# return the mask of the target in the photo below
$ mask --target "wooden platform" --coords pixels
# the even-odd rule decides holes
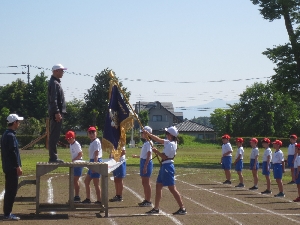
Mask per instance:
[[[99,210],[99,212],[105,212],[105,217],[108,217],[108,164],[99,162],[86,162],[54,163],[38,162],[36,165],[36,215],[43,211],[73,211],[77,210],[86,211],[95,210]],[[46,203],[40,203],[40,177],[58,168],[59,167],[69,167],[69,200],[66,204]],[[90,204],[74,203],[74,167],[86,167],[97,172],[101,174],[101,197],[103,206],[99,204],[90,203]]]

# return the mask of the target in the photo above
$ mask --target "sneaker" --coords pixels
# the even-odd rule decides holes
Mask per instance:
[[[246,186],[242,183],[239,183],[239,184],[234,187],[244,187]]]
[[[111,199],[108,200],[111,202],[119,202],[123,201],[122,197],[120,197],[116,195],[117,196],[115,196]]]
[[[291,181],[286,184],[295,184],[295,181]]]
[[[64,163],[64,161],[60,159],[49,159],[48,163]]]
[[[272,191],[267,189],[264,191],[260,193],[262,194],[272,194]]]
[[[231,184],[231,181],[229,180],[227,180],[222,183],[224,184]]]
[[[276,196],[275,194],[274,197],[285,197],[284,193],[283,192],[279,192]]]
[[[159,209],[157,209],[153,208],[153,209],[145,213],[148,214],[159,214]]]
[[[185,207],[184,209],[180,208],[179,210],[173,213],[173,215],[185,215],[187,213]]]
[[[137,204],[141,207],[151,207],[152,205],[152,203],[146,200],[145,200],[142,202]]]
[[[81,203],[85,203],[90,204],[91,203],[90,199],[86,198],[86,199],[81,202]]]
[[[80,202],[81,200],[79,196],[75,196],[74,198],[74,202]]]
[[[296,202],[300,202],[300,197],[298,197],[294,200],[292,201]]]
[[[15,221],[20,220],[20,217],[15,216],[14,214],[10,214],[9,216],[4,216],[3,220],[17,220]]]
[[[256,186],[252,186],[254,187],[249,188],[249,190],[257,190],[259,188]]]

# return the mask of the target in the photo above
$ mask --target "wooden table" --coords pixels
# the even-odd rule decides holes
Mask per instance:
[[[100,162],[86,162],[54,163],[38,162],[36,165],[36,215],[43,211],[73,211],[78,210],[85,211],[98,210],[101,212],[105,211],[105,217],[108,217],[108,164]],[[69,200],[66,204],[44,203],[40,203],[40,180],[42,176],[58,168],[59,167],[69,167]],[[86,167],[97,172],[97,173],[101,174],[101,194],[102,202],[103,206],[98,204],[92,204],[74,203],[74,167]]]

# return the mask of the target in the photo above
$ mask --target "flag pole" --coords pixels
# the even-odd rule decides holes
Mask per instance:
[[[137,115],[133,109],[127,98],[125,94],[119,85],[119,84],[114,75],[112,71],[113,70],[110,70],[109,75],[113,80],[114,82],[117,86],[119,90],[122,94],[127,104],[130,108],[134,116],[138,122],[140,126],[142,129],[143,130],[144,128],[139,119]],[[162,164],[157,154],[155,152],[155,156],[154,158],[156,157],[158,160],[161,166],[161,164]],[[149,142],[152,148],[153,148],[153,144],[148,140],[150,140],[148,136],[147,137],[147,141],[149,141]]]

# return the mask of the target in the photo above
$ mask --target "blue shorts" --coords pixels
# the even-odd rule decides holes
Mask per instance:
[[[175,184],[175,177],[174,179],[175,172],[175,168],[173,163],[164,163],[166,164],[162,164],[162,166],[160,168],[156,183],[162,183],[164,187],[165,186],[174,186]]]
[[[274,179],[282,179],[283,172],[282,169],[282,164],[276,163],[277,164],[273,164],[273,169]]]
[[[300,184],[300,174],[297,179],[295,181],[296,184]],[[295,168],[294,169],[295,178],[297,176],[298,170],[299,169]]]
[[[82,175],[83,167],[74,167],[74,176],[79,176],[80,177]]]
[[[294,155],[288,155],[287,163],[287,167],[289,168],[293,168],[294,167],[293,158],[294,160]]]
[[[147,166],[147,172],[145,175],[143,172],[144,165],[146,161],[146,159],[140,159],[140,176],[143,177],[150,177],[152,174],[153,168],[153,164],[152,160],[150,160]]]
[[[226,170],[230,170],[231,169],[232,157],[230,156],[224,156],[226,157],[222,157],[222,169]]]
[[[250,170],[258,170],[259,168],[259,163],[258,160],[256,164],[254,168],[255,159],[251,159],[250,162]]]
[[[270,166],[271,164],[270,162],[268,166],[267,163],[267,161],[263,161],[262,168],[262,174],[268,176],[270,175],[270,168],[271,170]]]
[[[118,168],[113,171],[113,173],[114,177],[119,178],[125,178],[126,176],[126,162],[123,162]]]
[[[96,173],[92,173],[91,169],[90,171],[89,169],[87,174],[90,175],[91,178],[100,178],[100,174],[95,172]],[[98,162],[102,162],[102,159],[100,158],[98,158]],[[94,159],[90,159],[90,162],[94,162]]]
[[[238,171],[242,171],[243,169],[243,160],[241,159],[236,163],[235,168],[235,170]]]

